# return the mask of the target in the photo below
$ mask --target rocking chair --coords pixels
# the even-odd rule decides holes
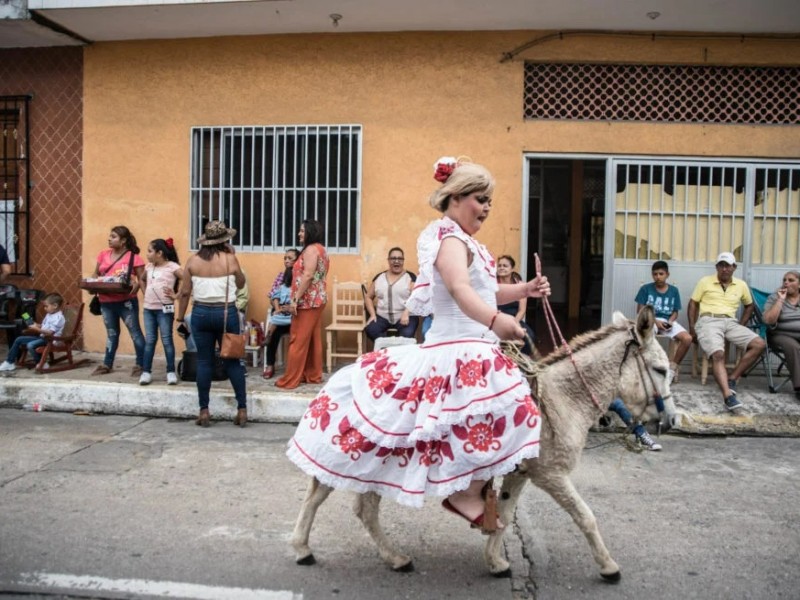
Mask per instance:
[[[90,362],[88,358],[75,361],[72,354],[73,345],[81,332],[81,328],[84,303],[66,305],[62,308],[65,319],[65,325],[61,335],[47,338],[47,344],[36,349],[36,354],[41,356],[34,366],[36,373],[47,373],[63,371],[73,369]],[[20,362],[24,361],[26,349],[24,347]]]

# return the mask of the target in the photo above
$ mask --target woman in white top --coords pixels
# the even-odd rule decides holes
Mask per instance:
[[[204,234],[196,240],[201,249],[187,261],[179,294],[179,303],[176,320],[181,324],[184,320],[190,295],[193,301],[191,334],[197,347],[197,374],[196,379],[200,410],[196,424],[207,428],[210,424],[209,398],[216,348],[221,342],[224,323],[228,332],[240,334],[240,323],[235,302],[236,290],[244,286],[245,278],[232,246],[228,243],[236,234],[236,230],[227,228],[222,221],[211,221],[206,225]],[[234,389],[238,408],[234,424],[243,427],[247,420],[246,392],[244,367],[238,359],[223,359],[228,377]]]

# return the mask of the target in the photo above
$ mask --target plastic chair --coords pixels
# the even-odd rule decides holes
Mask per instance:
[[[333,290],[332,323],[326,327],[326,340],[327,344],[326,363],[328,373],[332,371],[334,359],[339,358],[358,358],[363,352],[365,335],[363,331],[366,323],[362,285],[357,282],[348,282],[338,283],[334,281]],[[355,332],[356,342],[356,347],[354,351],[339,350],[339,336]]]
[[[755,306],[753,313],[748,322],[748,326],[755,331],[767,342],[765,350],[754,364],[748,370],[744,375],[748,375],[756,366],[761,365],[767,378],[770,393],[775,393],[792,380],[788,374],[784,380],[775,386],[773,374],[773,356],[777,359],[778,365],[775,371],[775,376],[780,377],[782,371],[786,366],[786,356],[780,348],[771,343],[769,332],[769,326],[763,321],[763,312],[766,301],[770,294],[764,291],[755,288],[751,288]]]
[[[40,357],[34,367],[36,372],[41,374],[68,370],[76,368],[90,362],[88,358],[75,361],[72,352],[73,346],[81,332],[82,319],[84,303],[77,304],[67,304],[62,309],[65,319],[65,325],[61,336],[51,336],[47,341],[47,345],[36,348],[36,352]],[[24,347],[19,361],[23,361],[28,350]]]

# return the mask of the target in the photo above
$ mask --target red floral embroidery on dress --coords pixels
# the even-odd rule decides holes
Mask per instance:
[[[375,362],[374,368],[368,371],[366,376],[370,390],[371,389],[373,397],[377,399],[384,394],[390,394],[394,390],[396,382],[400,379],[401,374],[392,373],[392,369],[397,366],[397,362],[390,362],[388,356],[384,356]]]
[[[376,457],[380,458],[385,457],[382,463],[385,464],[391,457],[398,457],[397,465],[395,466],[402,468],[408,465],[414,452],[414,448],[405,448],[401,447],[395,448],[391,448],[381,447],[376,453]]]
[[[332,442],[340,447],[343,452],[349,455],[352,460],[358,460],[364,452],[371,452],[377,445],[370,441],[354,428],[350,424],[346,416],[339,424],[338,429],[340,433],[332,437]]]
[[[515,427],[519,427],[525,421],[528,428],[535,428],[539,421],[540,412],[536,403],[532,397],[529,395],[515,401],[520,404],[515,411],[513,419],[514,425]]]
[[[492,363],[487,359],[482,360],[478,359],[474,359],[464,362],[456,358],[457,382],[456,386],[459,388],[466,387],[487,387],[486,375],[489,371]]]
[[[411,386],[398,388],[392,396],[393,399],[401,400],[399,408],[402,412],[407,404],[411,404],[409,411],[411,414],[415,413],[422,399],[425,388],[426,380],[423,376],[412,380]]]
[[[437,440],[428,442],[418,441],[416,445],[416,450],[420,455],[419,464],[425,466],[430,466],[443,461],[443,457],[453,461],[454,457],[450,444],[445,440]]]
[[[498,451],[503,445],[497,438],[501,437],[505,431],[506,419],[502,417],[495,421],[493,415],[487,414],[484,421],[475,422],[478,417],[471,415],[465,420],[465,426],[455,425],[452,429],[453,434],[461,440],[465,440],[463,447],[464,451],[469,454],[476,452]]]
[[[378,361],[387,354],[386,349],[382,349],[382,350],[370,352],[362,355],[357,360],[361,368],[365,369],[369,367]]]
[[[425,384],[423,392],[423,399],[428,402],[433,404],[441,397],[442,397],[450,392],[450,376],[440,376],[431,376]]]
[[[439,227],[438,234],[438,239],[441,240],[447,235],[455,233],[456,230],[454,225],[444,225]]]
[[[338,409],[339,407],[338,403],[332,402],[330,397],[324,393],[320,393],[310,404],[304,418],[312,418],[310,429],[315,429],[319,424],[321,431],[325,431],[329,425],[331,417],[330,413]]]
[[[516,365],[511,358],[504,354],[500,348],[492,346],[492,351],[495,356],[493,361],[494,365],[494,370],[498,372],[504,370],[506,374],[511,375],[516,367]]]

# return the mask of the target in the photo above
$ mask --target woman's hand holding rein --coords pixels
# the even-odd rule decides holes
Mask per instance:
[[[525,297],[540,297],[549,296],[551,293],[550,285],[546,276],[537,276],[525,284]]]

